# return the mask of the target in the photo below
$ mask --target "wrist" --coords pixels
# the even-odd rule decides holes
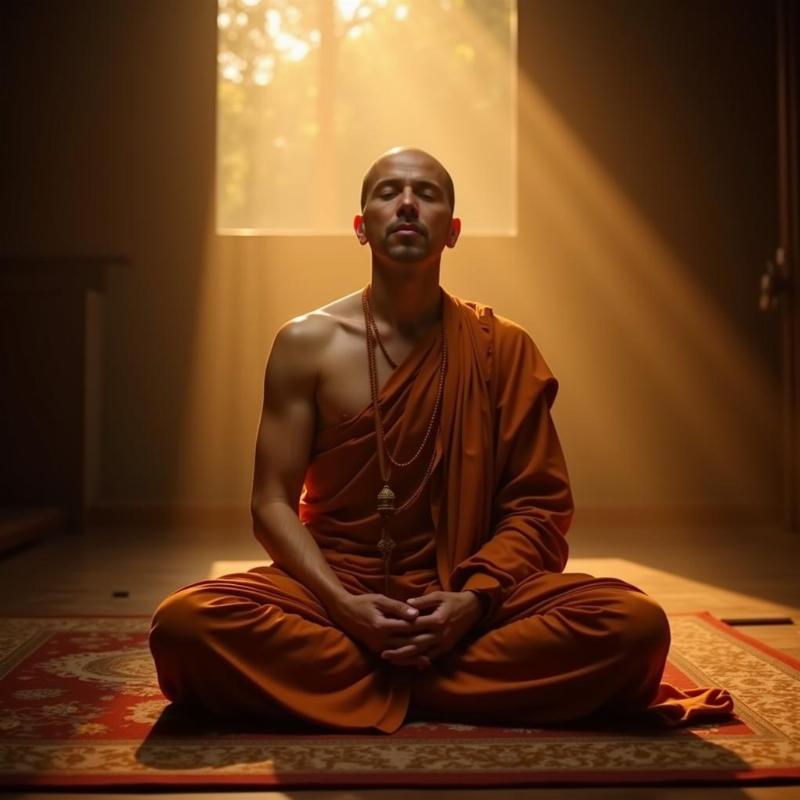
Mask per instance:
[[[327,598],[323,604],[330,615],[332,616],[345,609],[349,601],[353,595],[345,589],[343,587],[342,589],[333,593]]]
[[[470,607],[473,618],[473,624],[477,623],[483,616],[486,609],[486,604],[485,600],[481,594],[474,590],[466,590],[462,593],[471,597]]]

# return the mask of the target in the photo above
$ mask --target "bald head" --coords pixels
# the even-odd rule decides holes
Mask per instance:
[[[380,156],[371,166],[365,175],[362,183],[360,208],[364,210],[369,192],[376,181],[394,162],[401,163],[408,160],[408,156],[414,157],[418,162],[430,167],[448,198],[451,211],[454,212],[454,185],[450,174],[440,162],[428,153],[420,149],[406,146],[392,148]]]

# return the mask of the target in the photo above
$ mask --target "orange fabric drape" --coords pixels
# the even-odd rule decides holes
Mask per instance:
[[[432,480],[416,505],[389,521],[394,540],[392,595],[404,599],[429,591],[473,589],[487,598],[486,615],[462,643],[423,672],[391,666],[334,627],[321,603],[278,564],[212,581],[198,581],[168,597],[155,614],[150,643],[163,691],[173,700],[193,701],[219,712],[292,716],[344,730],[369,728],[389,733],[400,727],[410,707],[429,713],[495,715],[528,724],[561,722],[605,709],[615,713],[645,713],[660,724],[673,725],[726,716],[733,706],[727,691],[715,689],[683,692],[660,682],[669,645],[669,631],[664,612],[638,588],[615,579],[563,573],[573,504],[564,457],[550,413],[559,386],[530,336],[522,328],[479,304],[464,302],[442,290],[442,320],[421,339],[379,392],[387,444],[401,461],[409,458],[420,444],[436,397],[441,336],[447,336],[449,362]],[[383,565],[376,545],[381,531],[374,500],[381,487],[371,403],[354,417],[317,433],[298,513],[343,584],[352,592],[383,592]],[[428,460],[424,456],[410,469],[392,474],[399,505],[415,490]]]
[[[567,559],[566,533],[572,517],[573,505],[564,457],[549,413],[559,386],[529,335],[519,325],[494,315],[489,307],[463,301],[442,291],[442,324],[434,327],[390,377],[379,396],[389,446],[401,461],[413,454],[423,436],[436,393],[442,330],[447,338],[449,359],[434,473],[426,498],[435,532],[436,567],[440,585],[447,590],[475,589],[490,595],[493,608],[531,571],[562,571]],[[371,405],[347,421],[322,431],[317,437],[299,508],[300,518],[310,527],[333,567],[352,569],[360,556],[367,571],[375,569],[375,543],[380,533],[374,498],[380,488]],[[395,472],[399,504],[419,482],[426,460],[420,459],[414,472]],[[429,512],[425,509],[411,510],[419,522]]]

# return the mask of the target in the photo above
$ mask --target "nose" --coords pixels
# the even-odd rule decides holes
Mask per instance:
[[[412,187],[406,186],[402,191],[400,198],[400,203],[398,209],[398,215],[404,217],[409,215],[418,216],[418,208],[415,196]]]

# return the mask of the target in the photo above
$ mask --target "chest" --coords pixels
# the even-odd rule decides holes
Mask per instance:
[[[318,429],[323,429],[346,421],[363,411],[372,401],[370,377],[364,333],[344,330],[336,334],[322,358],[315,396]],[[397,339],[383,342],[395,363],[400,364],[412,351],[414,344]],[[375,355],[378,387],[380,392],[394,370],[377,347]]]

